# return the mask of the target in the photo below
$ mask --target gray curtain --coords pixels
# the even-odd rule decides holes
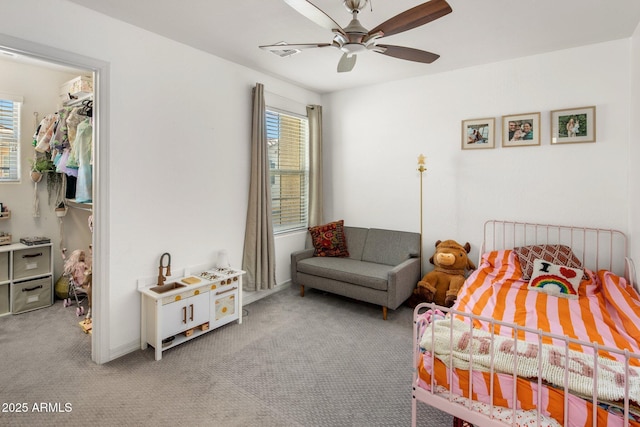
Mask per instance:
[[[275,249],[272,222],[272,212],[268,150],[266,136],[264,86],[258,82],[253,90],[253,104],[252,117],[250,181],[249,196],[243,256],[243,269],[246,273],[246,279],[243,283],[243,289],[249,291],[255,291],[271,289],[275,286]]]
[[[318,105],[310,105],[306,107],[309,125],[309,159],[310,163],[309,168],[309,225],[312,226],[323,224],[323,190],[322,179],[323,175],[322,160],[322,107]]]

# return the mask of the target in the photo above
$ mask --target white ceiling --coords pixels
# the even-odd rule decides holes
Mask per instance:
[[[305,50],[291,57],[281,58],[257,46],[285,41],[291,43],[331,43],[332,33],[299,14],[282,0],[69,0],[78,4],[226,59],[286,80],[318,92],[323,93],[364,85],[434,73],[622,38],[630,37],[640,21],[640,0],[448,0],[454,12],[435,21],[403,33],[381,39],[380,43],[407,46],[440,54],[441,58],[431,64],[414,63],[370,52],[360,53],[354,70],[349,73],[336,73],[336,67],[342,52],[333,48]],[[370,29],[401,12],[424,2],[420,0],[373,0],[360,14],[359,19],[363,26]],[[344,28],[351,19],[341,0],[311,0],[315,4]]]

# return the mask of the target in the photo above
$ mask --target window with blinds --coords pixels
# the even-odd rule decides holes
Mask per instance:
[[[308,118],[268,109],[266,113],[266,128],[270,167],[273,229],[275,234],[308,227]]]
[[[21,102],[16,99],[7,99],[8,97],[0,94],[0,182],[14,182],[19,181],[20,175],[20,110]]]

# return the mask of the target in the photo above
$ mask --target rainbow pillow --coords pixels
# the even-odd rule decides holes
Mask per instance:
[[[533,271],[527,288],[546,293],[553,296],[574,299],[578,299],[578,290],[584,271],[580,269],[560,265],[556,265],[541,259],[535,259],[533,265]]]

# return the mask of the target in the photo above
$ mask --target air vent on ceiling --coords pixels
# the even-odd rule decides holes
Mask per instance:
[[[292,48],[293,49],[279,50],[271,50],[271,52],[278,56],[283,57],[289,57],[301,52],[301,50]],[[275,44],[285,46],[289,44],[283,41],[281,42]]]

